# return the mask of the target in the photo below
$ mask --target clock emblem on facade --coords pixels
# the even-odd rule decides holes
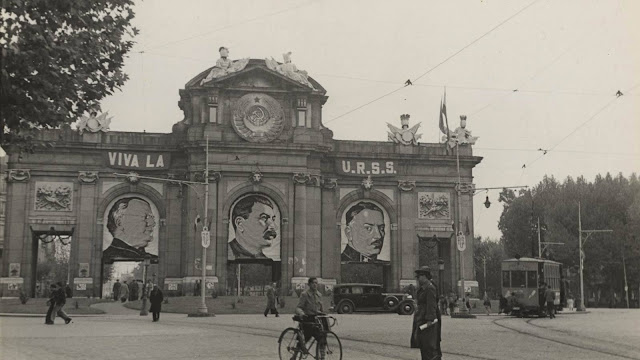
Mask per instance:
[[[243,96],[233,105],[233,118],[232,125],[236,132],[244,139],[251,142],[269,142],[274,140],[281,134],[284,127],[284,112],[279,102],[268,95],[263,94],[251,93]]]

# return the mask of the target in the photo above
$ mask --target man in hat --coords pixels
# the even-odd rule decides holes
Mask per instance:
[[[422,360],[427,360],[440,359],[438,348],[438,323],[433,321],[438,319],[437,296],[437,292],[436,288],[429,279],[431,278],[431,272],[429,266],[424,266],[414,271],[418,282],[417,301],[417,308],[414,315],[411,343],[411,348],[420,348]]]

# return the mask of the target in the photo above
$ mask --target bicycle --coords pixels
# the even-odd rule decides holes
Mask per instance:
[[[292,318],[298,323],[298,328],[290,327],[282,332],[278,340],[279,346],[279,354],[280,360],[292,360],[305,359],[309,356],[314,359],[322,360],[323,359],[333,359],[342,360],[342,347],[341,342],[337,335],[330,330],[337,322],[337,318],[326,315],[319,315],[315,316],[313,326],[317,327],[326,337],[326,342],[324,348],[324,357],[322,357],[322,348],[318,345],[315,337],[311,336],[308,347],[304,339],[304,333],[302,325],[304,319],[297,315]]]

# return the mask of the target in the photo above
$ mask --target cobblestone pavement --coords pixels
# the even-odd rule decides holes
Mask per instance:
[[[284,328],[295,325],[290,315],[266,318],[261,315],[224,315],[208,318],[191,318],[177,314],[162,314],[160,322],[152,323],[150,317],[142,317],[133,312],[125,314],[75,318],[72,324],[57,323],[53,326],[44,326],[42,317],[0,317],[0,359],[120,359],[277,359],[277,337]],[[520,319],[501,316],[480,316],[476,319],[457,319],[443,318],[443,350],[445,359],[640,359],[640,310],[598,310],[587,314],[558,315],[557,319]],[[419,359],[419,351],[408,347],[411,322],[411,317],[392,314],[358,314],[354,315],[336,315],[339,324],[333,329],[342,339],[345,359]]]

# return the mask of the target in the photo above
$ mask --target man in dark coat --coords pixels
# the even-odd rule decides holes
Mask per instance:
[[[133,280],[129,289],[129,299],[130,301],[134,301],[138,299],[139,286],[137,280]]]
[[[555,318],[555,308],[554,304],[555,296],[555,292],[547,285],[545,285],[545,290],[544,295],[546,303],[546,308],[550,319],[551,319]]]
[[[50,297],[48,301],[47,300],[47,305],[49,305],[45,320],[45,324],[51,325],[55,324],[52,318],[52,314],[56,304],[56,295],[57,297],[56,290],[56,285],[51,283],[50,288]]]
[[[422,360],[430,360],[441,359],[438,349],[438,316],[437,289],[429,279],[431,276],[430,267],[424,266],[415,271],[419,286],[417,294],[417,308],[414,315],[411,343],[411,348],[420,348]]]
[[[160,311],[161,313],[161,307],[163,300],[163,292],[159,289],[157,284],[154,284],[153,289],[149,296],[151,306],[149,311],[152,312],[153,320],[155,322],[159,321]]]
[[[56,315],[64,319],[66,324],[72,323],[72,319],[64,312],[63,308],[66,303],[66,294],[61,282],[57,282],[56,285],[56,291],[54,292],[55,306],[51,314],[51,323],[55,320]]]
[[[276,316],[276,317],[280,317],[277,308],[278,296],[277,294],[276,283],[273,283],[271,287],[268,288],[266,294],[267,300],[267,304],[264,312],[264,316],[267,317],[268,313],[270,312]]]
[[[121,285],[121,284],[119,281],[119,279],[117,279],[113,286],[113,297],[114,301],[118,301],[119,300],[119,296]]]

